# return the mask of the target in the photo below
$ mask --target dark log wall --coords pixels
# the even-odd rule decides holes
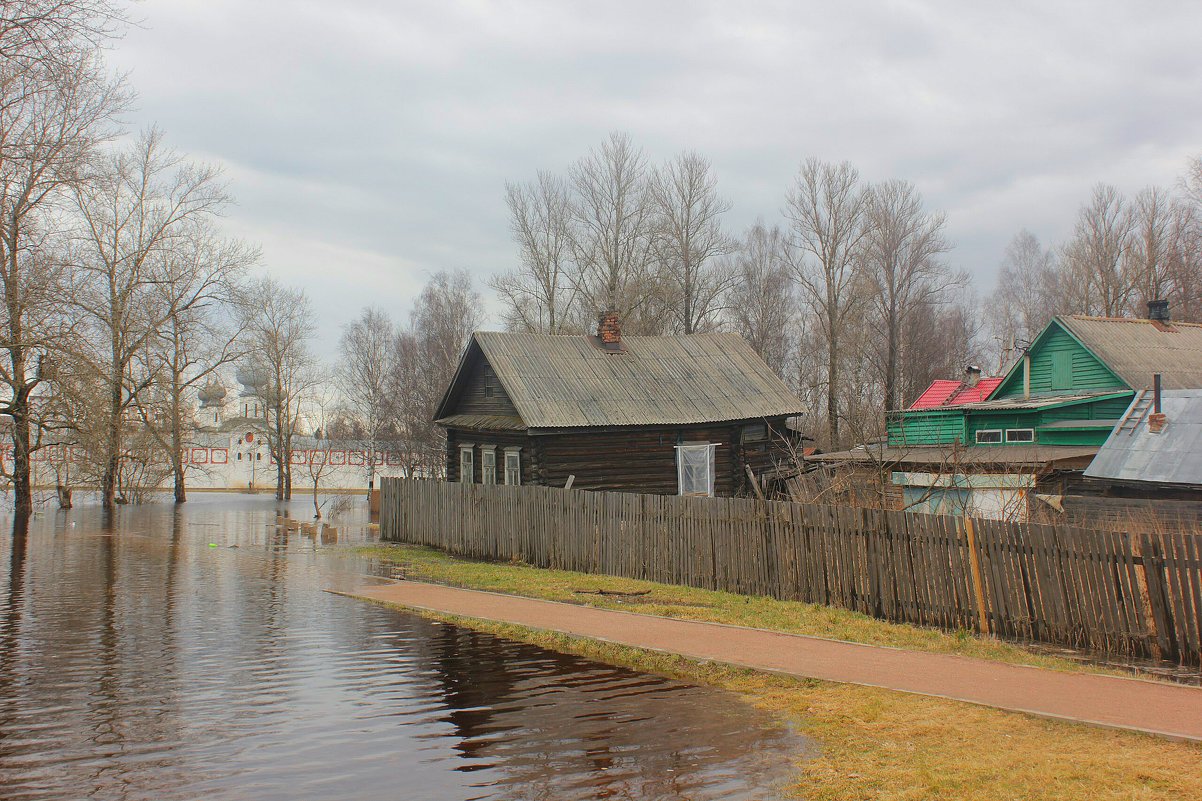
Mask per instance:
[[[666,495],[678,493],[675,445],[707,442],[716,443],[715,490],[717,495],[730,496],[737,483],[735,461],[736,443],[731,443],[735,430],[729,426],[699,427],[672,427],[570,432],[538,436],[536,445],[543,468],[542,483],[562,488],[570,474],[575,476],[574,487],[587,490],[608,490]]]
[[[474,483],[481,483],[481,456],[482,446],[495,446],[497,450],[497,483],[504,483],[504,447],[521,446],[522,483],[542,483],[537,479],[540,471],[533,443],[524,431],[485,431],[448,428],[447,445],[447,481],[459,481],[459,450],[461,445],[469,444],[473,445]]]
[[[459,481],[459,449],[462,444],[474,445],[475,483],[480,483],[481,444],[498,447],[498,483],[503,482],[502,460],[504,446],[521,446],[522,483],[562,487],[573,474],[576,489],[632,492],[675,496],[678,491],[675,445],[690,443],[719,443],[715,453],[715,492],[717,496],[752,495],[744,466],[749,464],[757,475],[791,461],[791,435],[781,420],[750,422],[761,427],[762,437],[744,442],[748,422],[707,425],[596,429],[528,435],[524,432],[488,430],[449,429],[447,441],[447,480]]]
[[[452,414],[479,414],[513,416],[518,416],[518,412],[484,359],[477,357],[468,367],[462,386],[461,393],[453,405]]]

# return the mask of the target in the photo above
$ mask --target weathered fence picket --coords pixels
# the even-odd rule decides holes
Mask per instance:
[[[585,492],[542,487],[489,486],[387,478],[382,480],[381,538],[435,547],[463,556],[628,577],[836,606],[894,621],[956,629],[978,629],[984,621],[993,633],[1126,655],[1156,656],[1196,665],[1202,661],[1202,538],[1193,533],[1119,533],[1045,524],[1010,523],[749,499],[715,499]]]

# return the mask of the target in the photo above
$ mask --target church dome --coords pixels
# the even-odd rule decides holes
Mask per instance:
[[[219,406],[224,400],[227,394],[227,390],[219,381],[214,378],[199,390],[198,395],[201,404],[206,407]]]
[[[253,363],[243,363],[236,372],[236,380],[243,385],[241,393],[244,396],[258,395],[268,382],[268,374],[266,368],[261,365]]]

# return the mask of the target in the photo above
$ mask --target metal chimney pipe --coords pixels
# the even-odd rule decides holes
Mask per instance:
[[[1153,375],[1153,414],[1161,414],[1162,377],[1160,372]]]

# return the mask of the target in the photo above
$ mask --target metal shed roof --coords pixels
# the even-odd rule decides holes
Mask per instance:
[[[860,462],[886,464],[932,465],[967,470],[976,467],[994,466],[999,467],[1030,467],[1055,464],[1061,462],[1088,459],[1098,452],[1098,446],[1023,445],[952,446],[882,447],[878,445],[871,445],[840,452],[816,455],[810,458],[814,461],[833,463]]]
[[[1151,433],[1146,416],[1134,428],[1113,431],[1085,473],[1089,477],[1125,481],[1136,481],[1173,484],[1202,485],[1202,389],[1164,391],[1160,408],[1169,421],[1161,433]]]
[[[1065,328],[1134,390],[1151,387],[1153,374],[1161,373],[1164,387],[1168,389],[1202,388],[1202,325],[1175,322],[1165,326],[1147,319],[1127,318],[1104,318],[1080,316],[1066,316],[1057,318]]]
[[[604,351],[592,336],[478,332],[474,334],[464,359],[478,346],[529,429],[660,424],[688,424],[804,414],[802,403],[738,334],[721,333],[680,336],[623,336],[624,353]]]

